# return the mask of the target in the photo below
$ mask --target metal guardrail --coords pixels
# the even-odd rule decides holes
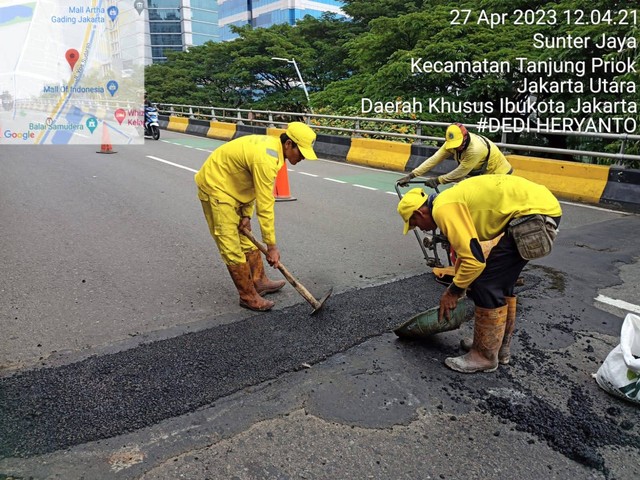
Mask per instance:
[[[314,129],[332,132],[338,132],[344,135],[359,137],[365,135],[412,140],[417,145],[425,141],[443,143],[444,137],[422,135],[423,127],[439,127],[446,128],[451,122],[433,122],[417,120],[340,116],[306,113],[300,113],[220,107],[157,103],[159,113],[177,116],[215,121],[228,121],[241,125],[258,125],[274,128],[295,120],[310,123],[315,119],[319,123],[324,120],[351,122],[353,127],[313,124]],[[619,152],[615,153],[553,148],[536,145],[513,144],[507,143],[507,131],[501,131],[501,141],[496,143],[500,148],[516,151],[539,152],[563,155],[613,159],[621,167],[623,161],[640,161],[640,156],[625,153],[629,141],[640,141],[640,135],[578,132],[572,131],[525,129],[524,132],[546,135],[557,135],[606,139],[610,139],[621,143]],[[362,128],[362,124],[408,125],[415,128],[415,134]],[[471,129],[479,129],[477,124],[464,124]]]

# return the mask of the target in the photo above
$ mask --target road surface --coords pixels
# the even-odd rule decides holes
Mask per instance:
[[[464,376],[444,368],[444,357],[457,354],[459,338],[470,326],[423,341],[400,341],[391,330],[415,313],[436,304],[443,286],[433,281],[413,235],[403,236],[393,184],[400,174],[329,161],[304,161],[288,170],[292,201],[276,203],[276,228],[284,265],[318,298],[333,285],[335,291],[321,315],[309,317],[311,308],[291,286],[271,297],[278,303],[271,313],[257,314],[239,308],[233,286],[211,240],[195,192],[193,174],[220,142],[163,131],[162,141],[118,148],[114,155],[97,155],[95,147],[3,147],[0,151],[0,246],[0,317],[4,331],[0,353],[0,432],[0,477],[17,478],[412,478],[637,478],[640,423],[637,407],[609,396],[591,378],[618,340],[622,318],[638,305],[638,215],[564,202],[561,232],[552,256],[529,264],[521,290],[512,364],[492,374]]]

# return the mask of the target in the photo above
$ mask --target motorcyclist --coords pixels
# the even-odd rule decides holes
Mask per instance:
[[[159,140],[160,132],[158,122],[158,111],[155,105],[149,101],[146,91],[144,94],[144,132],[145,136],[152,136],[155,140]]]

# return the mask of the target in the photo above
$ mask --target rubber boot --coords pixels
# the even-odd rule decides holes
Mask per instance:
[[[253,282],[256,290],[259,295],[264,295],[274,293],[283,288],[286,283],[284,280],[278,281],[273,281],[267,278],[261,254],[258,249],[245,254],[245,256],[250,267]]]
[[[507,311],[507,316],[504,336],[502,344],[498,354],[498,360],[500,364],[508,364],[510,360],[510,345],[514,330],[516,318],[516,311],[517,297],[514,296],[510,297],[505,297],[506,304],[508,308]],[[460,341],[460,345],[463,350],[468,352],[471,348],[473,343],[473,338],[465,338]]]
[[[495,309],[489,309],[476,307],[475,312],[474,337],[473,346],[467,354],[459,357],[450,357],[445,360],[445,365],[456,371],[464,373],[487,372],[492,372],[496,370],[498,366],[498,352],[502,344],[505,329],[507,312],[508,307],[505,305]]]
[[[226,265],[240,296],[239,305],[245,308],[256,311],[268,311],[274,306],[274,302],[262,298],[256,291],[252,280],[250,267],[248,263],[234,265]]]
[[[505,330],[501,347],[498,354],[498,359],[500,364],[508,364],[510,360],[510,345],[514,330],[516,318],[516,312],[517,296],[504,297],[508,306]]]

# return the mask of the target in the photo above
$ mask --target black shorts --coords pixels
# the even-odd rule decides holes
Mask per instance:
[[[513,238],[507,230],[498,243],[492,249],[486,261],[486,267],[478,278],[470,285],[467,296],[472,299],[476,306],[491,309],[500,307],[505,305],[505,297],[513,295],[515,284],[523,269],[528,262],[520,256]],[[553,217],[559,226],[561,217]]]

